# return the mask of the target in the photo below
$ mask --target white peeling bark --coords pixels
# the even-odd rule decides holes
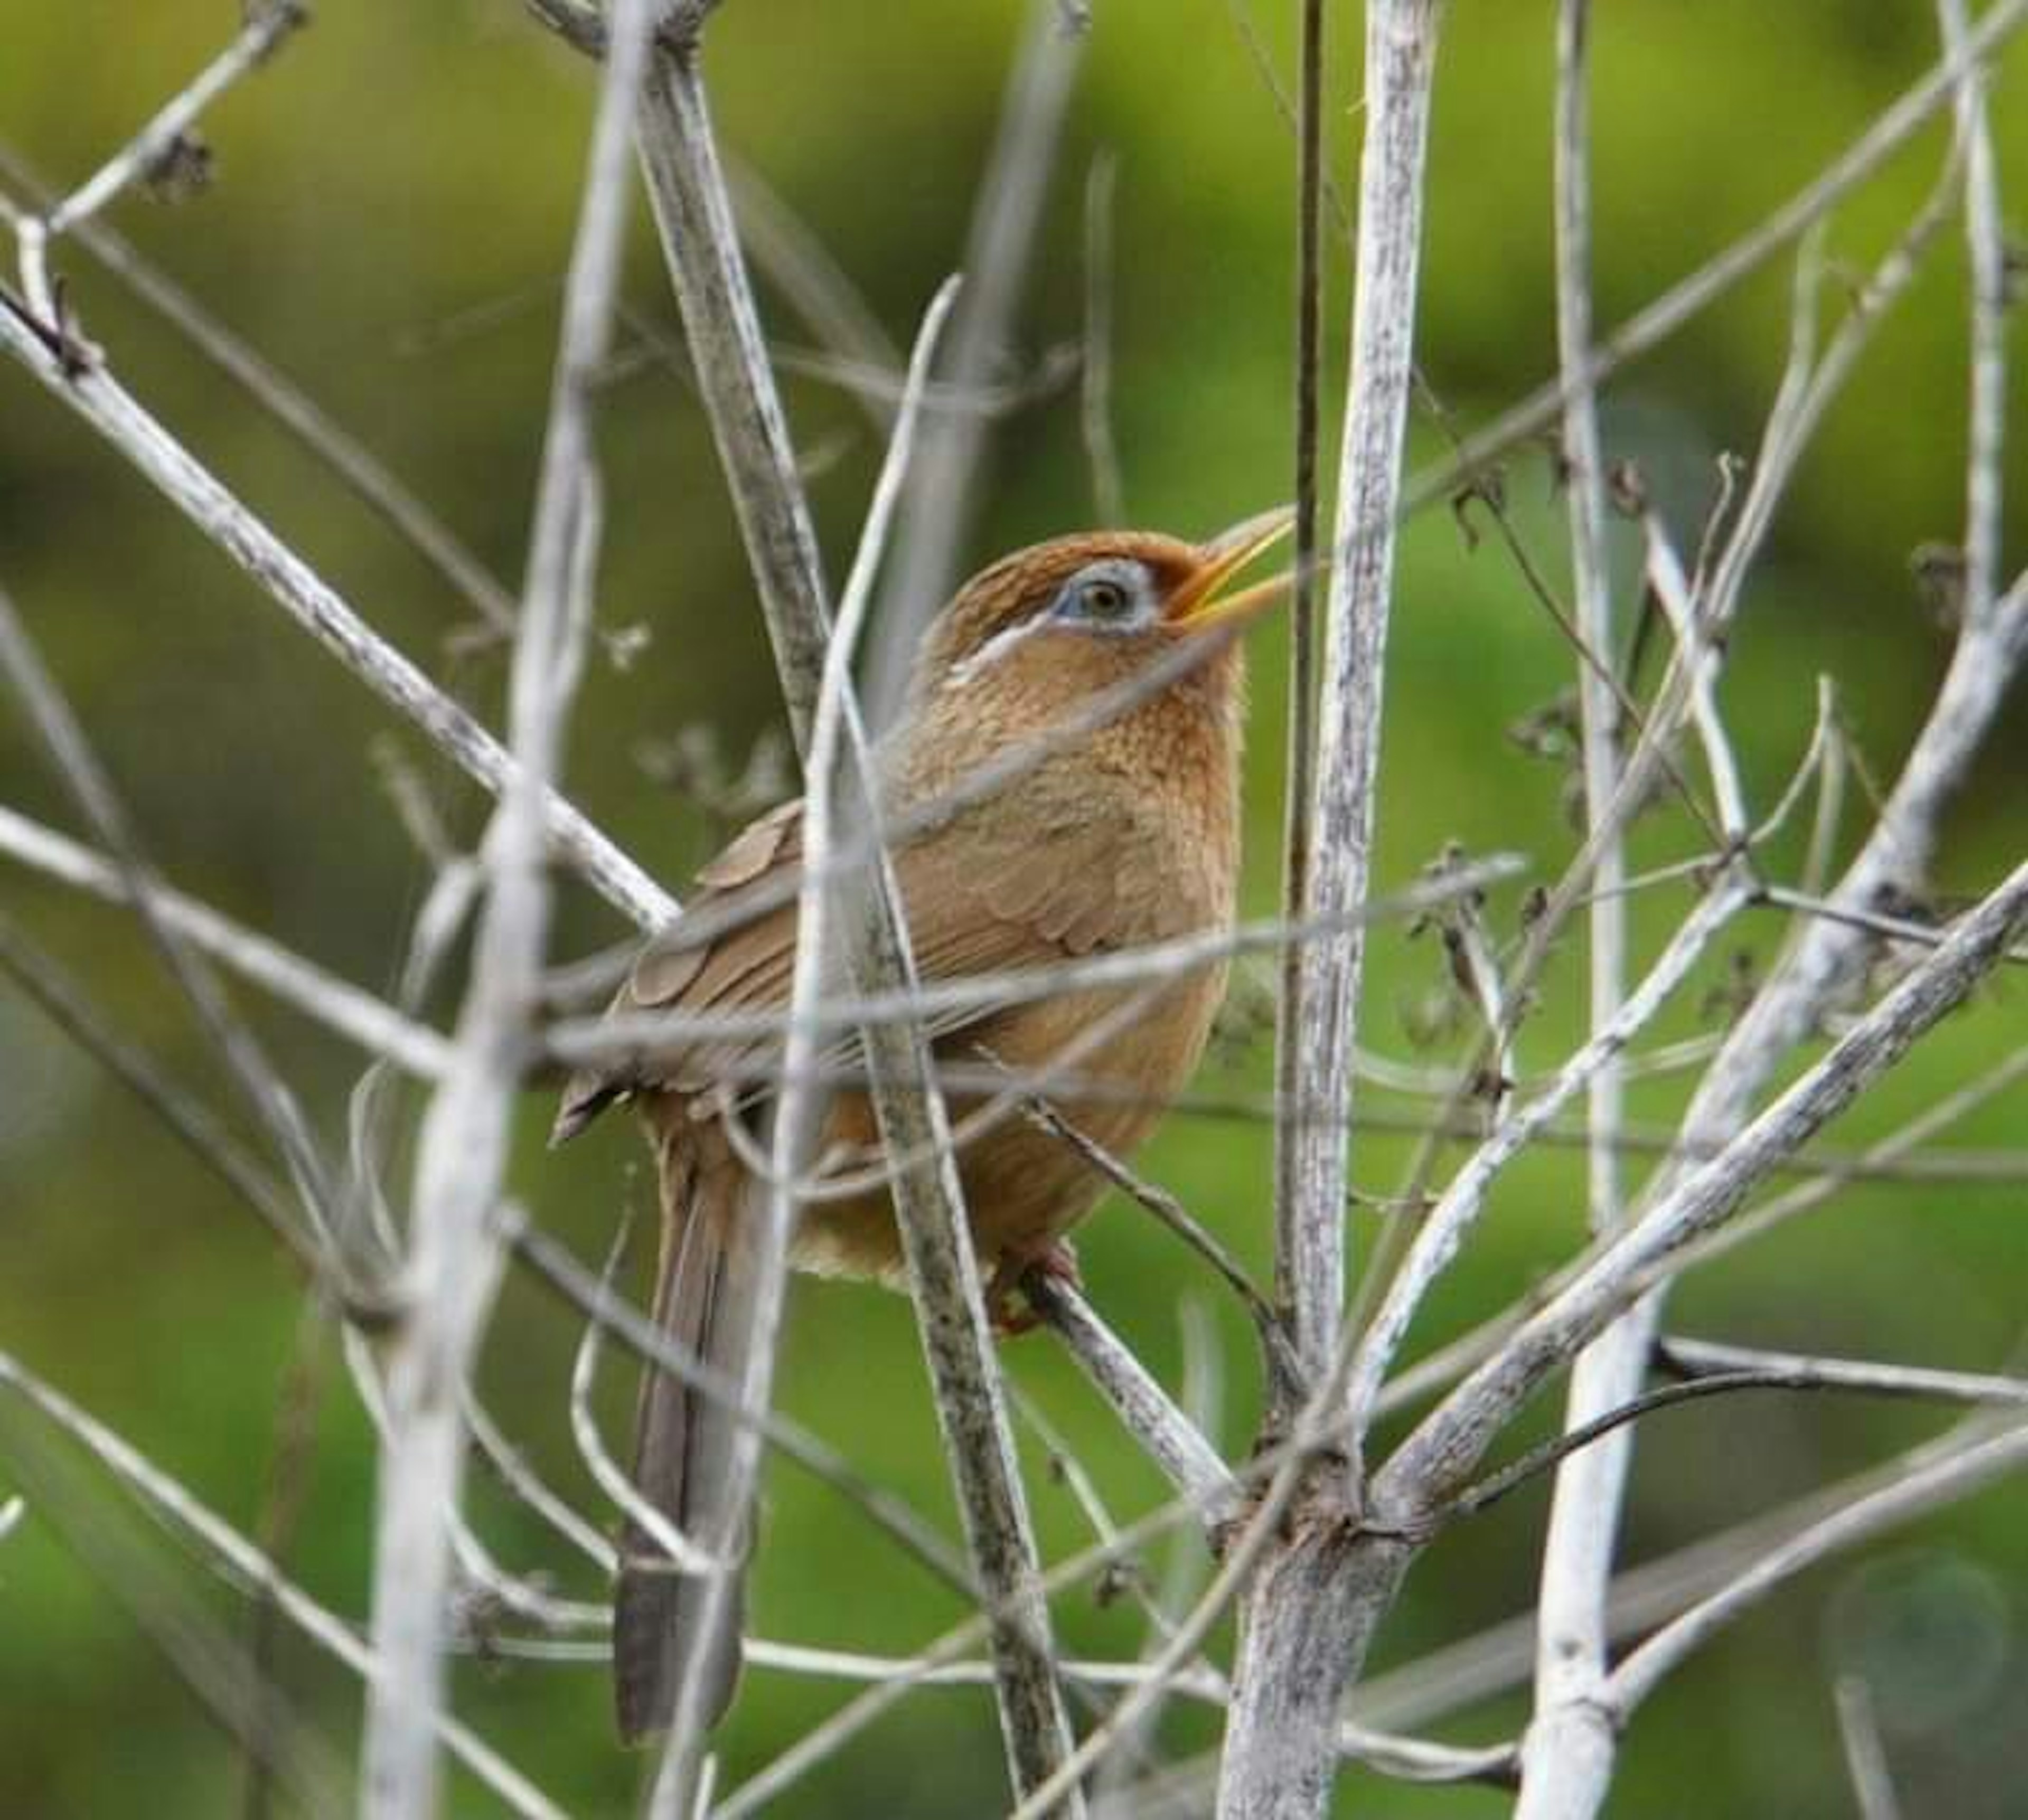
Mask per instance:
[[[1367,896],[1386,646],[1412,358],[1427,137],[1437,39],[1436,0],[1372,0],[1367,10],[1364,117],[1349,399],[1342,449],[1327,620],[1304,919],[1322,924],[1346,915]],[[1290,1528],[1248,1585],[1218,1795],[1219,1820],[1301,1820],[1328,1811],[1342,1694],[1406,1567],[1407,1551],[1351,1544],[1352,1479],[1344,1462],[1320,1455]],[[1290,1133],[1276,1222],[1277,1289],[1290,1303],[1296,1354],[1320,1396],[1331,1390],[1345,1299],[1345,1186],[1350,1138],[1342,1120],[1304,1120]],[[1348,1103],[1364,941],[1356,927],[1306,945],[1297,971],[1302,1079],[1316,1101],[1333,1108]]]

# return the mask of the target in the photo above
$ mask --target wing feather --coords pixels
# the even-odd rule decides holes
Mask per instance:
[[[998,833],[991,818],[968,816],[895,855],[919,974],[926,980],[949,980],[1086,954],[1108,943],[1138,937],[1120,901],[1117,863],[1123,830],[1113,824],[1066,817],[1018,837]],[[611,1008],[616,1012],[675,1010],[727,1012],[775,1009],[787,1003],[793,975],[797,919],[794,904],[775,908],[705,945],[683,942],[682,921],[646,947]],[[779,1045],[773,1037],[723,1037],[677,1042],[627,1074],[583,1072],[568,1084],[557,1122],[556,1141],[575,1134],[612,1100],[643,1088],[698,1092],[716,1082],[764,1073]],[[788,802],[748,827],[701,873],[693,907],[722,903],[758,879],[799,864],[802,856],[801,802]],[[977,1011],[932,1026],[931,1036],[946,1036],[990,1014]],[[835,1057],[849,1062],[857,1045],[846,1038]]]

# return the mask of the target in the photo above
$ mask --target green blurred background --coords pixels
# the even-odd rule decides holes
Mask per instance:
[[[519,578],[593,73],[503,0],[328,6],[272,67],[228,94],[205,123],[216,182],[194,201],[124,200],[114,224],[376,451],[509,583]],[[390,769],[433,789],[455,835],[469,839],[481,805],[19,369],[0,369],[0,571],[174,881],[368,986],[390,990],[431,873],[391,808]],[[372,1452],[331,1337],[300,1282],[242,1209],[12,990],[0,993],[0,1342],[105,1419],[250,1532],[280,1533],[292,1572],[333,1607],[363,1611],[372,1519]],[[1085,188],[1094,159],[1116,158],[1114,402],[1129,517],[1186,534],[1206,532],[1286,495],[1292,324],[1290,135],[1247,48],[1243,6],[1095,6],[1010,376],[1083,331]],[[1639,1717],[1612,1812],[1836,1815],[1850,1811],[1830,1688],[1861,1673],[1881,1707],[1908,1812],[2019,1813],[2028,1781],[2028,1490],[1990,1493],[1862,1557],[1819,1570],[1700,1657]],[[1805,748],[1816,677],[1835,683],[1862,750],[1889,775],[1948,653],[1908,568],[1924,541],[1962,535],[1966,259],[1955,224],[1830,414],[1748,593],[1725,698],[1763,809]],[[1619,320],[1804,182],[1936,55],[1931,9],[1918,0],[1626,0],[1600,9],[1595,31],[1598,315]],[[709,68],[725,144],[820,235],[897,342],[957,261],[1024,10],[735,0],[712,28]],[[665,361],[622,361],[602,401],[608,532],[601,623],[647,638],[631,664],[601,656],[574,727],[572,793],[646,864],[679,883],[720,830],[671,778],[668,745],[685,728],[735,773],[780,724],[771,670],[708,437],[688,383]],[[86,1469],[0,1544],[0,1811],[9,1816],[213,1814],[240,1806],[242,1755],[136,1624],[168,1588],[239,1639],[249,1607]],[[1570,664],[1512,561],[1439,508],[1408,529],[1396,608],[1381,799],[1380,876],[1398,882],[1453,838],[1556,867],[1569,852],[1564,767],[1522,756],[1503,734],[1568,685]],[[1555,362],[1549,219],[1552,7],[1460,0],[1447,9],[1419,343],[1434,392],[1466,427],[1545,377]],[[2019,1186],[1867,1186],[1696,1278],[1675,1304],[1689,1330],[1780,1345],[1993,1368],[2022,1341],[2028,1256]],[[76,249],[58,256],[87,329],[116,370],[387,635],[498,722],[501,665],[463,642],[469,609],[254,404]],[[0,141],[59,183],[80,180],[234,28],[238,9],[195,1],[0,0]],[[1938,1430],[1930,1411],[1783,1398],[1668,1415],[1640,1451],[1630,1554],[1656,1556]],[[1778,260],[1620,379],[1606,405],[1609,452],[1640,459],[1686,541],[1721,450],[1751,449],[1781,372],[1790,271]],[[868,1474],[952,1522],[911,1322],[901,1302],[868,1291],[803,1285],[780,1394]],[[772,1471],[754,1595],[760,1633],[798,1641],[904,1651],[958,1615],[952,1600],[846,1506],[792,1470]],[[987,1700],[976,1691],[924,1693],[780,1804],[785,1814],[968,1815],[993,1811],[1002,1785]],[[602,1671],[539,1663],[461,1667],[459,1707],[568,1807],[619,1813],[633,1800],[639,1761],[612,1744]],[[1201,1305],[1218,1342],[1229,1448],[1243,1449],[1256,1414],[1245,1326],[1168,1241],[1116,1207],[1086,1230],[1085,1274],[1096,1300],[1171,1382],[1180,1378],[1183,1310]],[[219,1086],[131,923],[1,867],[0,906],[57,953],[137,1039],[208,1091]],[[1433,1548],[1386,1630],[1375,1671],[1527,1608],[1544,1499],[1538,1491]],[[1418,1333],[1419,1345],[1524,1291],[1578,1242],[1582,1171],[1575,1152],[1545,1153],[1513,1174]],[[1090,520],[1075,383],[1045,390],[997,427],[968,561]],[[516,1441],[588,1510],[598,1508],[569,1445],[564,1392],[575,1327],[523,1281],[500,1305],[483,1389]],[[1174,1119],[1144,1158],[1265,1274],[1269,1138],[1243,1120]],[[541,1152],[544,1094],[524,1107],[514,1189],[547,1226],[595,1257],[618,1208],[645,1190],[624,1121],[557,1158]],[[865,413],[835,384],[785,380],[792,425],[812,458],[814,506],[835,574],[842,572],[879,455]],[[1974,892],[2028,846],[2028,728],[2019,701],[1950,824],[1936,885]],[[1045,1339],[1012,1347],[1010,1369],[1072,1442],[1117,1515],[1151,1505],[1162,1489]],[[1835,1134],[1887,1130],[2019,1041],[2018,982],[1952,1021]],[[1385,934],[1373,946],[1369,1040],[1388,1054],[1434,1065],[1460,1049],[1426,1014],[1442,982],[1440,949]],[[1279,628],[1257,636],[1246,907],[1275,903],[1286,653]],[[1919,205],[1944,157],[1934,125],[1837,213],[1826,251],[1835,268],[1876,258]],[[236,994],[335,1150],[360,1058],[248,992]],[[723,1738],[727,1774],[744,1775],[843,1697],[837,1685],[753,1671]],[[343,1762],[356,1742],[357,1683],[291,1633],[276,1646],[288,1694]],[[510,1561],[589,1598],[599,1589],[479,1474],[481,1527]],[[1505,488],[1520,537],[1552,577],[1565,573],[1561,507],[1540,448],[1519,453]],[[1343,1811],[1434,1819],[1501,1811],[1488,1790],[1414,1789],[1349,1773]],[[8,804],[69,827],[65,805],[17,714],[0,715],[0,778]],[[1520,1049],[1524,1072],[1552,1064],[1579,1024],[1581,954],[1559,956]],[[2028,194],[2028,51],[2013,49],[1993,83],[2012,220]],[[1357,8],[1332,8],[1331,139],[1349,194],[1357,125]],[[1263,1086],[1270,1071],[1260,988],[1245,987],[1208,1086]],[[1061,1629],[1079,1651],[1131,1653],[1145,1632],[1131,1600],[1058,1602]],[[639,322],[674,332],[646,209],[637,209],[626,294]],[[1037,1512],[1053,1557],[1089,1538],[1030,1437]],[[614,919],[575,886],[563,894],[560,956],[617,938]],[[1409,1141],[1369,1128],[1354,1160],[1356,1183],[1398,1189]],[[1445,1722],[1460,1739],[1509,1736],[1526,1717],[1522,1696],[1485,1700]],[[1956,1134],[1964,1143],[2018,1143],[2028,1096],[2003,1097]],[[1346,263],[1334,250],[1328,390],[1342,390]],[[1286,75],[1294,9],[1258,6],[1250,28]],[[1643,862],[1692,851],[1685,828],[1658,815],[1635,842]],[[1165,1753],[1212,1747],[1203,1709],[1164,1722]],[[1688,900],[1644,898],[1635,924],[1649,953]],[[1717,956],[1656,1038],[1694,1034]],[[1680,1077],[1643,1082],[1642,1118],[1666,1119]],[[777,294],[762,305],[785,346],[809,333]],[[2010,560],[2028,550],[2017,452]],[[1426,411],[1412,430],[1418,464],[1445,441]],[[1370,1089],[1362,1104],[1399,1119],[1418,1103]],[[616,1439],[629,1402],[610,1369],[605,1404]],[[1742,925],[1738,945],[1764,957],[1779,931]],[[454,1777],[455,1811],[491,1811]]]

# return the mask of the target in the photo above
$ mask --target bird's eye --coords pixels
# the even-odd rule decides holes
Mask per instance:
[[[1064,580],[1048,611],[1053,621],[1086,631],[1112,634],[1134,631],[1153,616],[1153,592],[1147,575],[1140,564],[1116,558],[1093,563]]]
[[[1120,620],[1131,616],[1135,605],[1127,588],[1118,580],[1097,577],[1085,583],[1079,592],[1079,606],[1085,616],[1103,621]]]

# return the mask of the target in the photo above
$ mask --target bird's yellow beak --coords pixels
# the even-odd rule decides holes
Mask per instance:
[[[1221,592],[1227,583],[1259,554],[1281,540],[1293,525],[1293,509],[1282,506],[1243,521],[1201,546],[1199,566],[1170,594],[1164,607],[1164,619],[1171,627],[1194,632],[1209,628],[1245,623],[1278,604],[1293,586],[1293,570],[1232,593]]]

